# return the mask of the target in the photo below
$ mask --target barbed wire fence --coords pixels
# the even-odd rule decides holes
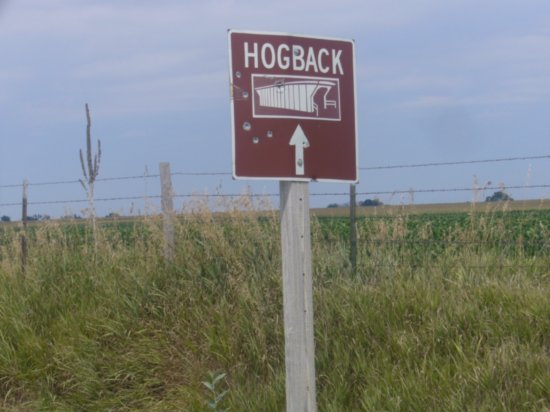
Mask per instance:
[[[433,162],[410,164],[403,164],[359,167],[360,171],[424,168],[489,163],[518,161],[550,159],[550,155],[510,157],[476,160],[467,160],[447,162]],[[487,185],[479,188],[471,187],[404,189],[397,189],[374,191],[360,191],[355,194],[365,196],[428,193],[470,192],[478,189],[489,190],[502,190],[503,186]],[[161,174],[142,174],[137,175],[97,178],[97,182],[107,182],[152,179],[158,179]],[[171,176],[203,177],[212,176],[221,176],[230,177],[233,173],[221,171],[198,171],[196,172],[171,172]],[[28,182],[27,187],[37,187],[67,185],[80,185],[80,179],[67,180]],[[79,199],[66,199],[42,201],[29,201],[28,205],[48,205],[78,203],[83,203],[89,200],[81,198]],[[144,196],[116,196],[94,199],[99,202],[141,200]],[[550,188],[550,184],[540,184],[536,185],[506,185],[504,189],[531,189]],[[350,192],[318,192],[309,194],[314,197],[321,196],[348,196]],[[207,196],[212,197],[238,197],[244,195],[240,193],[214,193]],[[0,188],[22,188],[25,183],[0,184]],[[258,194],[250,193],[249,196],[256,197],[278,197],[279,193],[270,193]],[[0,202],[0,207],[17,206],[21,205],[21,201]],[[179,194],[173,196],[182,198],[206,196],[203,194],[194,193],[190,194]],[[161,195],[147,195],[151,199],[160,199]]]
[[[372,240],[358,239],[356,207],[356,196],[376,196],[409,194],[470,192],[482,190],[510,190],[549,189],[550,184],[520,185],[492,185],[488,184],[481,187],[454,187],[394,189],[374,191],[357,191],[358,186],[350,185],[350,191],[324,192],[314,192],[309,195],[313,197],[350,197],[349,208],[350,235],[349,242],[351,264],[355,271],[357,266],[357,247],[363,245],[383,245],[390,244],[399,246],[405,244],[425,246],[436,245],[445,245],[462,246],[476,244],[477,241],[452,241],[441,239],[378,239]],[[446,162],[432,162],[359,167],[360,172],[367,171],[377,171],[401,169],[434,168],[476,164],[550,159],[550,155],[539,155],[535,156],[508,157],[476,160],[466,160]],[[65,205],[87,203],[89,199],[81,198],[71,199],[37,200],[25,199],[0,202],[0,207],[36,206],[45,205]],[[26,188],[25,193],[28,197],[28,188],[69,185],[80,185],[80,179],[29,182],[1,184],[0,188]],[[244,193],[195,193],[183,194],[171,193],[172,198],[186,199],[201,198],[213,199],[220,198],[237,198],[242,197]],[[223,171],[201,171],[187,172],[177,171],[169,173],[170,178],[175,176],[198,177],[231,177],[232,173]],[[159,174],[146,174],[98,178],[96,182],[108,182],[155,179],[164,178]],[[123,202],[144,200],[144,196],[121,196],[97,197],[94,202]],[[249,198],[278,198],[280,193],[245,193]],[[386,216],[362,216],[367,219],[371,218],[398,219],[403,218],[397,214]],[[162,194],[146,195],[147,200],[159,200],[164,204]],[[542,240],[543,245],[538,245],[540,250],[548,249],[547,240]],[[377,263],[377,267],[388,267],[393,264]],[[26,219],[22,218],[23,224],[26,225]],[[480,243],[487,244],[487,240]]]

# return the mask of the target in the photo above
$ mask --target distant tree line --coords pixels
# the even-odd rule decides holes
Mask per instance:
[[[486,197],[486,202],[492,202],[509,201],[513,201],[514,199],[504,191],[498,191],[493,193],[493,195]]]
[[[502,190],[503,191],[498,191],[494,192],[491,196],[487,196],[485,200],[487,202],[513,201],[514,200],[509,194]],[[358,202],[358,206],[370,207],[371,206],[382,206],[383,202],[376,198],[373,199],[365,199],[364,201]],[[332,203],[327,206],[327,208],[331,208],[346,207],[350,204],[344,204]]]
[[[51,219],[50,215],[35,214],[27,217],[27,221],[47,221]],[[6,215],[4,215],[0,217],[0,221],[3,222],[11,222],[11,218]]]
[[[52,218],[48,215],[35,214],[31,216],[28,216],[27,220],[30,221],[47,221],[51,219]]]
[[[514,201],[514,199],[504,191],[496,191],[490,196],[486,196],[486,202]],[[366,207],[381,206],[385,204],[380,199],[376,198],[372,199],[368,199],[358,202],[358,206]],[[46,221],[52,218],[48,215],[36,214],[28,217],[28,221]],[[350,204],[345,204],[331,203],[326,207],[329,208],[348,207]],[[117,213],[111,212],[104,217],[106,218],[115,219],[121,216]],[[75,214],[71,216],[65,216],[61,219],[83,219],[80,215]],[[0,222],[10,222],[11,218],[6,215],[0,217]]]
[[[382,206],[383,202],[376,198],[372,199],[367,199],[363,201],[358,202],[357,205],[360,206],[368,207],[373,206]],[[327,208],[331,208],[346,207],[350,205],[348,204],[342,204],[332,203],[327,206]]]
[[[27,221],[47,221],[51,220],[51,216],[46,214],[45,215],[39,214],[35,214],[27,217]],[[80,220],[84,218],[76,213],[72,215],[66,215],[60,218],[62,220]],[[122,217],[119,213],[111,212],[104,216],[108,219],[116,219]],[[3,214],[0,218],[0,222],[11,222],[11,217]]]

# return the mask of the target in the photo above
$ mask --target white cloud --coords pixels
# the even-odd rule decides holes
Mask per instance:
[[[532,98],[533,100],[546,99],[550,99],[550,75],[542,75],[538,76],[534,76],[518,78],[512,81],[512,87],[516,90],[519,95],[521,95]],[[550,108],[550,100],[548,104]]]
[[[30,79],[31,75],[30,71],[24,67],[12,67],[8,68],[0,68],[0,84],[4,83],[6,87],[9,83],[22,81]]]
[[[364,29],[371,29],[397,27],[412,21],[423,15],[433,13],[440,8],[438,0],[419,0],[412,3],[400,1],[379,2],[379,1],[344,0],[337,2],[330,0],[306,1],[282,0],[277,2],[249,0],[245,1],[226,0],[194,1],[165,1],[161,2],[127,1],[108,2],[73,0],[18,0],[17,5],[11,8],[7,21],[7,27],[11,32],[52,34],[67,33],[95,33],[100,39],[105,32],[112,33],[121,30],[137,29],[143,32],[155,27],[163,32],[168,28],[177,29],[179,33],[203,33],[231,28],[227,24],[237,24],[233,28],[247,28],[271,30],[285,31],[291,28],[299,33],[312,29],[339,30],[352,27]]]
[[[32,79],[32,71],[27,68],[16,65],[16,66],[0,68],[0,103],[9,103],[20,92],[23,85]]]
[[[366,86],[370,90],[389,92],[404,92],[439,89],[448,90],[458,89],[466,83],[465,79],[457,76],[445,76],[439,73],[433,74],[426,73],[425,75],[405,74],[399,73],[394,77],[382,76],[369,81]]]
[[[414,98],[414,99],[403,102],[399,106],[403,108],[419,109],[439,107],[444,107],[455,106],[461,104],[460,101],[450,96],[427,95],[423,95]]]
[[[550,33],[534,30],[533,33],[512,35],[498,34],[487,37],[481,37],[479,42],[448,50],[443,54],[433,54],[424,59],[411,58],[405,59],[392,56],[360,68],[360,75],[366,84],[365,89],[371,92],[390,94],[400,101],[396,104],[399,108],[416,109],[456,106],[476,106],[544,104],[550,107]]]
[[[181,112],[189,109],[206,108],[211,107],[213,101],[219,101],[223,99],[229,100],[229,87],[227,81],[227,73],[223,71],[212,73],[201,73],[193,75],[185,74],[173,76],[160,77],[146,81],[137,81],[108,86],[107,90],[101,92],[100,111],[113,116],[131,113],[136,114],[166,112]]]
[[[514,92],[516,91],[507,92],[500,92],[471,95],[464,97],[459,97],[447,95],[420,95],[411,99],[407,99],[398,104],[398,107],[409,109],[418,109],[466,106],[490,106],[524,104],[529,104],[534,102],[533,96]]]
[[[465,51],[466,56],[457,56],[468,58],[468,67],[475,67],[492,68],[499,72],[503,71],[507,72],[514,71],[514,73],[523,72],[542,72],[547,73],[550,69],[550,34],[540,33],[525,34],[512,36],[506,35],[502,35],[482,40],[474,49]]]
[[[75,70],[75,76],[82,78],[127,78],[139,76],[158,75],[178,69],[187,68],[195,63],[196,57],[196,53],[173,50],[174,51],[153,51],[149,53],[144,53],[136,55],[122,56],[116,59],[92,61],[80,67]]]
[[[188,107],[194,102],[225,97],[227,89],[225,28],[235,28],[317,33],[341,37],[339,33],[362,36],[363,45],[358,49],[358,75],[361,90],[394,96],[400,107],[408,109],[454,105],[516,103],[548,99],[550,62],[548,48],[550,33],[546,31],[511,35],[494,34],[447,48],[442,47],[444,40],[432,39],[439,53],[434,52],[428,43],[420,58],[397,45],[374,55],[365,55],[366,46],[376,36],[384,36],[438,17],[478,6],[474,0],[450,0],[443,3],[437,0],[402,1],[344,0],[336,3],[332,0],[306,1],[282,0],[278,2],[223,0],[187,1],[166,0],[160,2],[119,0],[115,2],[87,0],[19,0],[6,10],[0,36],[10,39],[13,46],[39,55],[44,44],[48,45],[48,60],[57,63],[56,74],[41,66],[27,67],[27,79],[34,78],[36,85],[50,84],[54,79],[80,95],[71,100],[84,100],[91,95],[115,111],[169,110],[175,106]],[[0,74],[0,82],[7,83],[17,79],[17,62],[4,62],[5,68]]]

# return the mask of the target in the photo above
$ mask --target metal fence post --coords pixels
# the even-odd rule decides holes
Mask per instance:
[[[28,243],[27,234],[28,212],[28,180],[24,179],[22,187],[23,187],[22,200],[22,224],[23,228],[21,234],[21,264],[22,272],[25,273],[26,271],[28,256]]]
[[[352,184],[350,187],[350,260],[352,268],[354,274],[356,274],[357,268],[357,238],[356,215],[356,210],[357,206],[356,199],[356,185]]]

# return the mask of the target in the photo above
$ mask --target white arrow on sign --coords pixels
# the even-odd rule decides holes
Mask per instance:
[[[291,138],[289,145],[295,146],[295,162],[296,168],[295,175],[304,175],[304,167],[305,169],[304,160],[304,148],[308,148],[310,145],[308,140],[299,123]]]

